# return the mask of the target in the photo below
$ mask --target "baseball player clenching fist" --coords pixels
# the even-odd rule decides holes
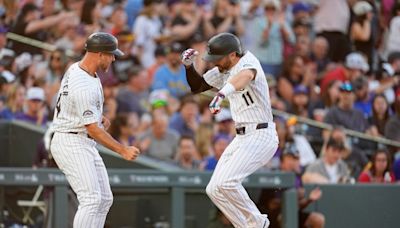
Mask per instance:
[[[208,42],[207,52],[203,58],[206,61],[214,63],[215,67],[208,71],[201,77],[196,71],[192,64],[198,52],[192,49],[186,50],[182,55],[182,61],[186,68],[187,79],[193,93],[197,93],[214,88],[220,89],[209,105],[211,112],[215,114],[221,110],[220,104],[224,99],[228,98],[233,119],[235,123],[237,135],[223,153],[219,161],[208,185],[206,191],[210,198],[236,227],[243,228],[264,228],[269,226],[267,215],[263,215],[249,197],[242,184],[243,179],[250,175],[269,161],[278,147],[278,139],[271,110],[268,85],[260,63],[252,53],[242,51],[240,41],[235,35],[228,33],[221,33],[211,38]]]
[[[109,125],[109,121],[102,115],[104,98],[101,82],[96,73],[97,70],[107,71],[111,63],[115,60],[115,56],[124,55],[117,47],[117,40],[113,35],[98,32],[91,35],[87,39],[85,48],[87,52],[81,61],[71,65],[64,75],[58,95],[53,125],[49,128],[54,134],[50,146],[50,150],[57,164],[66,176],[69,183],[77,195],[79,203],[79,207],[74,219],[74,228],[97,228],[104,227],[105,220],[113,199],[107,172],[103,161],[95,147],[96,141],[108,148],[118,153],[126,160],[133,160],[138,156],[139,150],[134,147],[125,147],[112,138],[105,130]]]

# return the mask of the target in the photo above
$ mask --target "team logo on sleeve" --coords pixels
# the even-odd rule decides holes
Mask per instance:
[[[87,110],[83,112],[83,117],[87,118],[93,116],[93,112],[91,110]]]

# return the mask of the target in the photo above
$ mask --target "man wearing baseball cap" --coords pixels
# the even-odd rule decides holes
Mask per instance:
[[[357,52],[352,52],[346,56],[346,58],[344,66],[341,66],[326,74],[320,83],[321,91],[325,91],[330,81],[335,80],[339,80],[343,82],[346,81],[351,81],[360,76],[366,73],[369,69],[369,65],[363,55]]]
[[[342,126],[349,129],[361,132],[365,132],[369,125],[367,121],[362,112],[354,108],[355,97],[353,85],[347,81],[341,85],[338,104],[332,107],[327,113],[325,117],[324,122],[335,126]]]
[[[39,87],[32,87],[27,90],[26,99],[26,109],[24,112],[16,113],[15,118],[15,119],[20,120],[34,124],[41,125],[45,125],[47,121],[46,115],[46,109],[44,105],[45,98],[45,94],[43,89]]]

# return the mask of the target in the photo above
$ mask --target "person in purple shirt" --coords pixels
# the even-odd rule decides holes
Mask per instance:
[[[296,187],[298,195],[298,199],[299,209],[298,213],[299,221],[299,227],[313,227],[320,228],[324,227],[325,221],[324,215],[318,212],[307,212],[303,210],[311,203],[318,200],[322,197],[322,191],[317,187],[311,190],[307,198],[301,179],[300,155],[298,150],[294,143],[286,143],[282,154],[280,158],[281,161],[280,170],[284,172],[293,172],[296,176]],[[280,209],[280,201],[282,196],[282,192],[275,189],[265,189],[261,194],[259,202],[261,210],[268,210],[271,223],[271,227],[277,227],[279,223]]]
[[[23,112],[19,112],[15,114],[15,119],[24,121],[30,123],[43,126],[47,123],[46,112],[46,108],[44,104],[45,98],[45,94],[43,89],[39,87],[32,87],[28,89],[26,99],[26,107],[24,111]]]

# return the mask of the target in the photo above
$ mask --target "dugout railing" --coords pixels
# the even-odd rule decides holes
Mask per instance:
[[[144,170],[128,169],[112,169],[108,170],[110,182],[114,192],[118,189],[124,189],[128,191],[137,191],[141,192],[150,191],[154,189],[166,189],[171,202],[169,206],[170,214],[166,217],[172,228],[185,228],[185,217],[187,209],[185,205],[186,192],[193,188],[203,192],[210,178],[211,173],[201,172],[171,172]],[[68,209],[68,199],[67,195],[69,186],[64,175],[58,169],[38,169],[34,170],[29,168],[0,168],[0,209],[4,204],[4,196],[6,188],[11,186],[32,187],[36,187],[39,185],[54,187],[53,203],[54,212],[52,210],[54,227],[61,228],[67,228]],[[295,182],[294,175],[290,173],[256,173],[247,178],[244,182],[244,186],[248,188],[272,188],[287,189],[284,191],[283,210],[283,219],[285,228],[297,227],[297,192],[293,189]],[[131,227],[138,227],[141,221],[136,221]],[[207,218],[200,218],[198,217],[194,220],[207,220]],[[161,207],[168,207],[168,205],[158,205]],[[196,221],[196,224],[201,224],[202,221]]]

